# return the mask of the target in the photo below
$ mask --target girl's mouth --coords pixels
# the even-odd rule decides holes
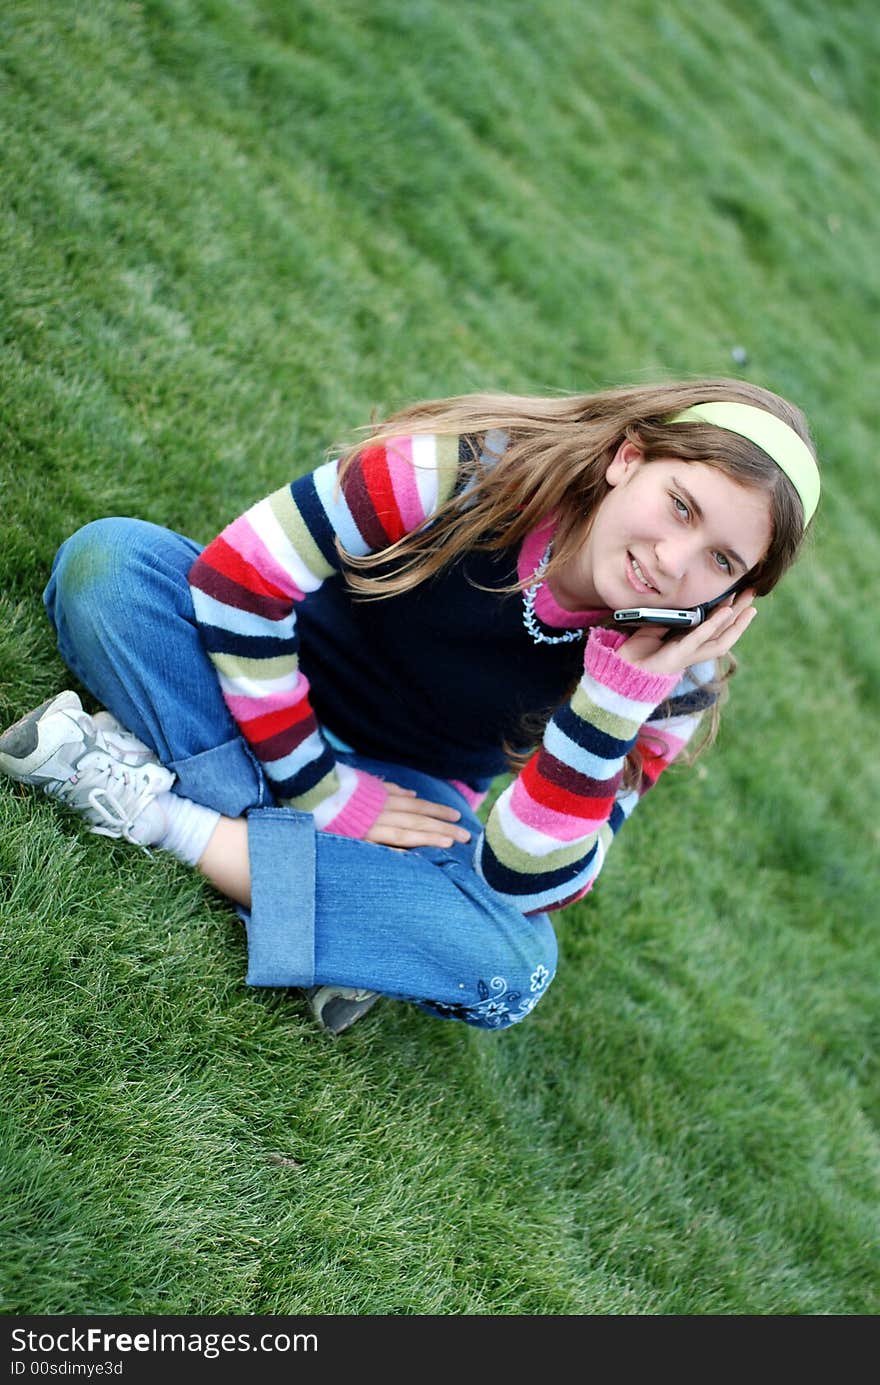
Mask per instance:
[[[659,589],[654,586],[646,577],[638,563],[638,561],[631,553],[627,552],[627,563],[626,570],[629,583],[639,594],[659,594]]]

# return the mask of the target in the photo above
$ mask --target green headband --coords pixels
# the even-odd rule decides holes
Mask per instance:
[[[708,401],[689,408],[670,418],[668,422],[702,421],[742,436],[759,446],[790,479],[801,500],[807,525],[815,512],[820,495],[820,482],[817,464],[808,446],[790,426],[768,411],[752,405],[728,401]]]

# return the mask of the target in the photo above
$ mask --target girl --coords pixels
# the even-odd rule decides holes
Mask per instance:
[[[803,417],[780,397],[739,381],[717,380],[646,386],[554,399],[481,395],[422,403],[394,415],[364,446],[263,498],[207,546],[132,518],[96,520],[61,545],[44,598],[64,662],[105,709],[92,718],[69,691],[38,707],[0,737],[0,769],[80,810],[98,833],[166,849],[196,867],[237,905],[247,924],[250,985],[306,987],[324,1027],[339,1033],[383,993],[480,1027],[502,1028],[526,1017],[555,974],[556,944],[548,913],[584,896],[594,884],[616,831],[705,719],[714,730],[726,657],[755,616],[753,597],[770,591],[792,562],[819,500],[818,469]],[[649,624],[623,630],[611,620],[618,607],[694,607],[731,592],[700,625],[682,634]],[[517,772],[482,826],[474,811],[494,777],[510,766]]]

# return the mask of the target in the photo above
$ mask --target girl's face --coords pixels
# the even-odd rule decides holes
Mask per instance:
[[[636,605],[691,607],[720,595],[759,562],[767,552],[772,534],[770,499],[765,492],[738,483],[720,469],[705,464],[662,459],[647,463],[634,443],[622,443],[606,474],[609,490],[595,514],[593,524],[578,555],[550,583],[557,600],[567,609],[618,608]]]

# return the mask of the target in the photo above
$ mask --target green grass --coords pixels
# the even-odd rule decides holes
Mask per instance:
[[[719,742],[695,771],[672,773],[618,841],[593,897],[557,917],[563,963],[551,994],[528,1023],[504,1035],[483,1034],[386,1002],[336,1045],[315,1031],[297,994],[246,990],[241,929],[222,901],[182,868],[94,838],[44,800],[0,786],[0,915],[4,947],[0,1306],[7,1313],[869,1314],[878,1311],[878,685],[878,264],[878,26],[868,0],[586,5],[576,0],[298,3],[292,0],[13,1],[0,12],[0,499],[0,721],[68,684],[38,600],[58,542],[99,514],[133,513],[208,540],[228,519],[378,413],[420,397],[491,387],[539,392],[690,373],[742,373],[801,402],[820,442],[827,487],[811,551],[749,632]]]

